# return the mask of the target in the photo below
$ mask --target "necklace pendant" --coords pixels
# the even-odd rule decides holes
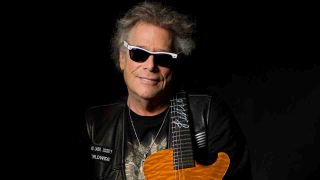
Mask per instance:
[[[147,157],[145,153],[144,152],[143,157],[141,161],[141,167],[145,166],[144,165],[144,161],[145,163],[146,157]]]

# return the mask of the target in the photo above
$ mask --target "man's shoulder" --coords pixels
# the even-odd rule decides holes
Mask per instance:
[[[225,106],[225,102],[226,103],[224,99],[219,93],[219,92],[211,90],[205,90],[203,91],[193,91],[188,92],[188,96],[189,106],[190,104],[191,108],[202,109],[206,108],[204,109],[216,108],[221,106]]]
[[[127,98],[123,97],[116,100],[103,104],[91,106],[86,109],[86,113],[90,113],[109,112],[116,112],[123,109],[125,106],[126,99]]]
[[[126,105],[122,102],[117,102],[113,103],[105,104],[100,105],[92,106],[87,109],[87,112],[98,112],[111,111],[115,111],[124,107]]]
[[[99,142],[105,138],[104,134],[113,132],[118,128],[116,128],[123,116],[123,114],[125,107],[125,103],[121,102],[118,102],[114,103],[95,106],[88,108],[85,115],[86,124],[88,133],[90,138],[95,142]]]
[[[201,91],[197,90],[199,91],[188,91],[188,94],[187,92],[189,99],[189,100],[206,101],[212,101],[214,99],[220,98],[220,95],[215,91],[205,90]]]
[[[87,121],[92,121],[97,123],[100,122],[107,122],[111,120],[116,119],[121,115],[125,108],[125,104],[124,101],[117,101],[111,103],[93,106],[89,107],[86,111],[86,117]]]

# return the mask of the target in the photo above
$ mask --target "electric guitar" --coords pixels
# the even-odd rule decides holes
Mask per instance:
[[[201,180],[222,180],[229,166],[230,162],[229,156],[223,152],[219,152],[216,161],[212,164],[207,166],[199,164],[195,162],[193,152],[191,135],[189,125],[188,109],[186,101],[185,92],[177,94],[176,98],[171,101],[171,112],[172,148],[159,151],[147,157],[144,163],[143,169],[145,178],[148,180],[190,180],[194,179]],[[200,140],[196,138],[198,146],[206,144],[206,136],[201,136]]]

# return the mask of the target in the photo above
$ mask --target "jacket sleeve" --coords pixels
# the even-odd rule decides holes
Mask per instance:
[[[217,96],[213,96],[210,103],[208,121],[208,144],[209,152],[216,154],[219,152],[226,152],[229,156],[230,160],[230,164],[226,174],[224,177],[224,180],[237,179],[244,179],[248,180],[252,179],[251,168],[249,156],[249,152],[247,144],[244,136],[233,114],[231,109],[221,97]]]

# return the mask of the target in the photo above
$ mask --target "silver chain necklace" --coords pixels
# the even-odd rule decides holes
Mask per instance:
[[[148,153],[151,149],[157,138],[166,120],[167,114],[168,116],[169,109],[168,107],[168,109],[161,125],[157,133],[150,146],[147,150],[147,151],[143,153],[143,158],[141,162],[142,166],[144,162],[144,160],[145,160]],[[133,128],[134,133],[137,140],[140,148],[141,148],[141,144],[136,132],[133,122],[131,115],[131,112],[130,107],[128,104],[129,117],[131,124]]]

